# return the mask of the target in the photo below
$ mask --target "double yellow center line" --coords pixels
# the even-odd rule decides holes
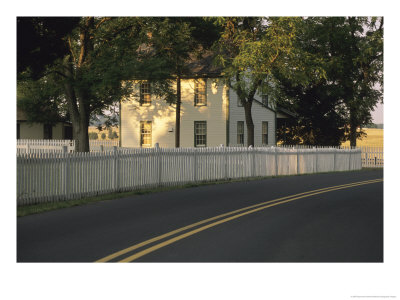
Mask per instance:
[[[203,225],[205,225],[154,245],[122,259],[118,262],[130,262],[166,246],[190,236],[205,230],[241,217],[247,215],[263,210],[267,208],[307,197],[332,191],[354,187],[369,184],[381,182],[384,180],[382,179],[376,179],[372,180],[369,180],[334,186],[310,191],[284,197],[272,200],[249,206],[197,222],[177,229],[134,245],[122,250],[109,255],[96,261],[97,262],[107,262],[124,255],[135,250],[190,229]]]

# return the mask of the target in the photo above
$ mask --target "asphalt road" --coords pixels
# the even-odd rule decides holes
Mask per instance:
[[[283,177],[196,187],[101,202],[23,217],[17,219],[17,262],[92,262],[97,261],[172,262],[383,262],[383,181],[383,170],[364,171]],[[294,195],[310,191],[316,191],[311,194]],[[341,185],[331,190],[319,190]],[[342,186],[358,182],[352,186]],[[273,201],[286,196],[291,197]]]

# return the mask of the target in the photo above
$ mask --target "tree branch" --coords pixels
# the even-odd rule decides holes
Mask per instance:
[[[89,17],[86,19],[85,26],[81,28],[80,38],[81,48],[80,55],[78,63],[78,67],[80,67],[84,62],[87,55],[87,49],[88,51],[90,37],[89,36],[89,31],[91,27],[92,25],[93,27],[93,21],[94,21],[93,17]]]
[[[100,26],[100,25],[107,21],[111,20],[113,18],[109,17],[105,17],[101,19],[100,21],[95,27],[97,30]]]
[[[71,39],[71,37],[72,36],[68,35],[68,43],[70,51],[70,52],[72,55],[74,61],[76,62],[76,58],[75,54],[73,50]]]

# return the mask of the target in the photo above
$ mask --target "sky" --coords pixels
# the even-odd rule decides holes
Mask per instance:
[[[373,123],[378,124],[383,124],[384,122],[383,115],[384,109],[383,104],[380,104],[380,103],[376,106],[375,110],[371,113],[373,119]]]

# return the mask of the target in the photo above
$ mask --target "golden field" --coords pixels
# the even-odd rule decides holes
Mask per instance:
[[[370,128],[367,128],[363,129],[367,134],[368,135],[361,140],[359,138],[357,141],[357,146],[362,146],[379,147],[383,147],[384,141],[383,143],[384,137],[384,130],[382,129]],[[343,146],[348,146],[350,145],[349,141],[346,141],[346,142],[341,145]]]
[[[88,131],[89,133],[94,132],[98,134],[98,140],[111,140],[108,136],[109,130],[105,128],[103,130],[99,131],[97,127],[91,126],[90,126]],[[111,127],[113,132],[115,132],[119,137],[119,128],[117,127]],[[101,137],[102,133],[105,133],[106,137],[107,138],[103,139]],[[117,138],[116,138],[112,140],[114,140],[116,141],[119,139]]]

